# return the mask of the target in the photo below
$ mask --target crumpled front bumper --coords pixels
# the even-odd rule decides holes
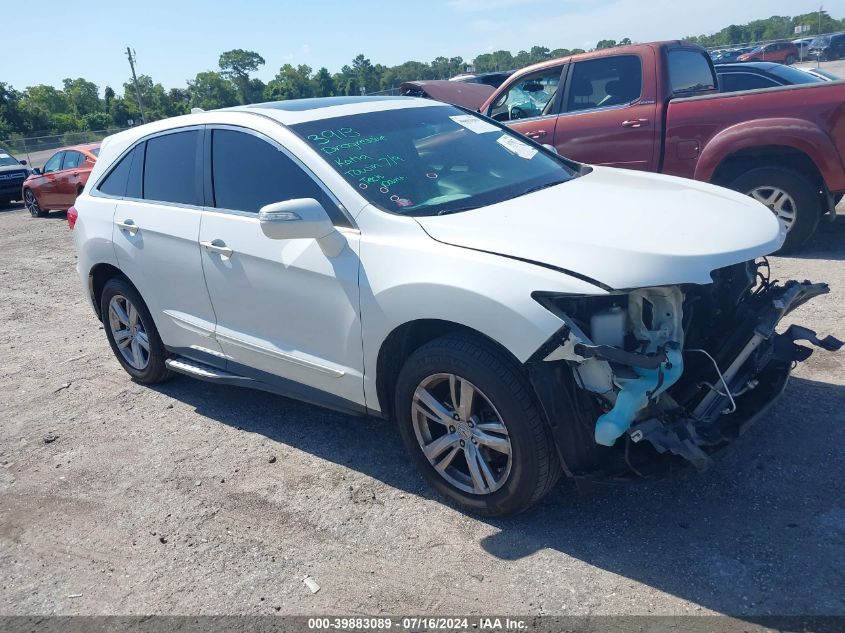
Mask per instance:
[[[676,456],[702,470],[712,465],[711,455],[737,437],[772,404],[785,388],[791,370],[796,363],[807,359],[814,351],[802,342],[830,351],[838,351],[844,344],[832,336],[821,338],[807,328],[793,324],[779,334],[775,329],[783,317],[812,298],[829,292],[828,284],[790,281],[781,286],[772,283],[753,296],[753,309],[733,331],[726,333],[721,344],[708,350],[683,347],[684,357],[700,353],[708,358],[696,365],[695,374],[686,376],[687,388],[669,389],[665,398],[651,402],[612,447],[598,446],[593,437],[596,420],[603,410],[595,394],[587,393],[573,383],[567,361],[545,362],[551,350],[572,345],[569,329],[564,327],[526,363],[530,378],[545,413],[567,473],[574,477],[616,476],[654,472],[664,456]],[[605,346],[573,346],[579,356],[604,360],[615,366],[658,368],[670,358],[664,350],[657,354],[642,355]]]

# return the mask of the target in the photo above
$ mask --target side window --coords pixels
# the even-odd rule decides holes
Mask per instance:
[[[716,84],[715,77],[705,54],[699,51],[691,50],[674,50],[669,52],[668,59],[668,64],[670,83],[673,95],[680,95],[715,89]]]
[[[70,169],[78,167],[80,163],[84,161],[84,157],[81,153],[74,151],[67,151],[64,158],[62,168],[64,170]]]
[[[195,205],[200,204],[197,189],[196,171],[199,133],[196,129],[187,131],[177,132],[151,138],[146,143],[146,154],[143,177],[143,198],[147,200]]]
[[[65,152],[59,152],[50,158],[44,166],[43,173],[48,173],[55,172],[60,170],[62,162]]]
[[[540,116],[553,113],[554,103],[558,90],[563,67],[557,66],[519,79],[509,86],[496,100],[491,106],[487,115],[499,121],[506,121]]]
[[[721,92],[726,92],[743,91],[774,87],[781,84],[763,76],[750,73],[726,73],[719,76],[720,88]]]
[[[122,158],[106,177],[98,188],[100,192],[110,196],[122,197],[141,198],[141,176],[142,172],[144,143],[141,143]]]
[[[632,55],[605,57],[576,63],[572,75],[567,103],[567,111],[580,111],[627,104],[639,99],[642,91],[642,65],[639,57]]]
[[[340,214],[336,205],[324,191],[302,168],[275,146],[252,134],[224,129],[214,129],[212,135],[211,172],[215,207],[256,213],[266,204],[299,198],[313,198],[319,201],[335,221]]]

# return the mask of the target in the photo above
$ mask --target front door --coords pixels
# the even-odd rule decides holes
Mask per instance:
[[[635,55],[612,55],[573,63],[569,73],[561,113],[556,122],[554,144],[560,154],[584,163],[653,171],[657,166],[657,105],[652,86],[644,86],[641,57]]]
[[[517,79],[503,91],[488,109],[487,115],[506,124],[511,128],[543,144],[551,144],[555,135],[556,113],[559,102],[559,89],[566,65],[557,65]]]
[[[202,186],[200,175],[203,128],[189,128],[151,137],[137,146],[122,159],[99,188],[107,193],[124,196],[115,205],[113,243],[120,268],[135,285],[149,308],[164,343],[171,350],[220,366],[226,365],[214,336],[215,317],[204,281],[198,240],[200,231]]]
[[[52,208],[58,204],[59,197],[58,190],[58,182],[61,176],[62,161],[66,152],[58,152],[51,157],[45,164],[37,188],[39,203],[44,209],[48,209]]]
[[[229,360],[230,370],[271,382],[307,400],[341,408],[363,404],[363,355],[358,293],[359,239],[333,198],[289,155],[271,139],[241,128],[221,127],[207,130],[211,142],[207,152],[206,204],[200,234],[201,255],[206,282],[217,319],[216,337]],[[330,238],[273,240],[262,234],[257,213],[266,204],[300,198],[314,198],[323,204],[340,230]]]

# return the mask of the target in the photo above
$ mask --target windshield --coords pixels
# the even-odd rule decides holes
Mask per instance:
[[[756,47],[751,49],[750,52],[751,53],[758,53],[763,51],[763,46],[758,46]]]
[[[819,36],[812,40],[810,44],[811,47],[824,47],[828,45],[830,41],[830,36]]]
[[[12,156],[7,152],[0,147],[0,166],[4,167],[7,166],[20,166],[19,161]]]
[[[792,84],[819,83],[824,81],[824,80],[803,70],[788,66],[780,65],[776,65],[769,70],[770,73]]]
[[[449,106],[433,106],[391,110],[331,118],[291,125],[292,130],[310,143],[369,202],[387,211],[409,215],[433,215],[462,211],[492,204],[522,195],[536,189],[565,182],[577,174],[563,159],[548,154],[523,138],[483,118]]]

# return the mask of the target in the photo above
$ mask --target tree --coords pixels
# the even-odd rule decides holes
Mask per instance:
[[[102,111],[102,105],[99,95],[99,90],[97,85],[82,78],[72,79],[67,78],[63,80],[63,91],[67,99],[71,110],[80,118],[88,114]]]
[[[238,98],[237,91],[233,84],[214,71],[199,72],[193,80],[189,80],[187,91],[190,107],[198,107],[204,109],[212,109],[224,107],[230,107],[238,104]]]
[[[314,96],[321,97],[334,96],[335,92],[335,85],[332,76],[325,67],[321,67],[317,72],[313,79],[314,89],[313,88]]]
[[[253,95],[250,89],[250,74],[265,64],[265,60],[258,53],[241,49],[234,49],[221,54],[218,63],[223,77],[233,82],[237,88],[241,103],[245,104],[250,103]]]
[[[285,64],[268,84],[265,90],[265,98],[272,101],[312,97],[314,94],[313,90],[314,86],[311,78],[312,69],[306,65],[300,65],[295,68],[290,64]]]
[[[605,39],[599,41],[596,46],[596,50],[600,50],[604,49],[613,48],[617,46],[616,40],[610,39]]]

